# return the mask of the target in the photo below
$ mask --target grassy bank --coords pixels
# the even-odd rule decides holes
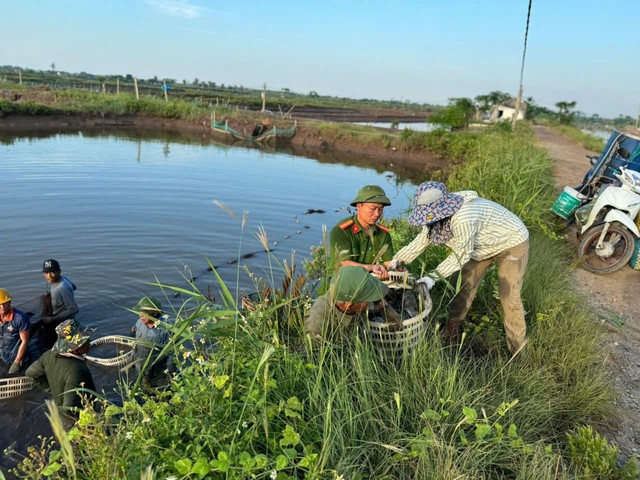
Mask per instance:
[[[273,257],[273,269],[289,272],[283,285],[275,286],[271,279],[257,280],[257,290],[264,292],[265,283],[273,288],[250,311],[237,309],[237,299],[225,292],[226,311],[213,309],[204,294],[188,292],[187,314],[178,314],[168,351],[175,355],[180,368],[168,390],[147,394],[136,385],[123,387],[121,405],[103,403],[99,413],[85,409],[76,428],[66,435],[58,429],[58,446],[45,441],[15,473],[24,478],[41,478],[45,473],[56,478],[371,479],[635,478],[634,466],[616,467],[614,450],[584,425],[600,426],[611,420],[612,393],[605,376],[597,329],[580,298],[572,292],[567,270],[574,254],[555,236],[548,210],[556,196],[551,177],[552,162],[545,152],[534,147],[530,131],[523,125],[515,134],[496,128],[479,133],[406,135],[405,140],[428,147],[453,158],[455,166],[446,182],[452,190],[471,189],[501,203],[522,217],[531,231],[531,254],[523,295],[531,341],[517,358],[510,359],[503,333],[495,270],[488,273],[468,319],[463,347],[453,351],[441,345],[437,333],[453,291],[440,281],[432,292],[435,304],[425,339],[411,354],[396,358],[382,357],[366,339],[356,334],[342,345],[327,345],[312,351],[300,336],[302,315],[309,306],[309,283],[304,274],[295,274],[294,258],[283,264]],[[416,234],[402,219],[393,221],[394,240],[398,249]],[[446,253],[441,249],[430,250],[414,265],[415,273],[434,267]],[[259,234],[268,249],[267,231]],[[162,287],[168,296],[176,289]],[[245,222],[238,217],[240,232]]]

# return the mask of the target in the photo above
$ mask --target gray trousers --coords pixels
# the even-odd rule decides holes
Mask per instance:
[[[528,260],[529,240],[510,248],[493,257],[481,261],[469,260],[462,268],[460,274],[462,278],[460,290],[452,301],[448,318],[443,334],[451,339],[459,339],[462,323],[476,295],[481,279],[488,268],[494,263],[498,263],[499,296],[503,310],[505,331],[509,350],[514,353],[524,344],[526,337],[526,329],[525,314],[521,296],[522,286]]]

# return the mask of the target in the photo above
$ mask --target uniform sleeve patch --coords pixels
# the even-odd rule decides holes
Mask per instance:
[[[354,220],[350,219],[338,225],[339,228],[343,230],[345,230],[349,227],[354,224]]]

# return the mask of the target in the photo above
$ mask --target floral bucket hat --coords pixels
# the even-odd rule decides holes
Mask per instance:
[[[459,210],[463,202],[463,197],[454,194],[448,193],[445,185],[439,182],[431,181],[420,184],[414,195],[413,202],[413,209],[408,219],[408,224],[416,226],[427,226],[451,216]]]
[[[70,319],[63,322],[58,325],[55,330],[58,336],[56,343],[54,345],[53,349],[61,353],[73,352],[90,341],[90,331],[81,331],[79,325],[74,319]]]

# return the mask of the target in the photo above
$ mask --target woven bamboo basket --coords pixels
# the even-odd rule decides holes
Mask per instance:
[[[423,338],[427,328],[427,320],[432,308],[432,301],[430,295],[426,292],[418,294],[419,290],[416,289],[416,295],[419,296],[420,309],[420,313],[408,319],[402,321],[402,328],[394,331],[395,324],[384,322],[369,321],[369,328],[374,345],[386,353],[392,353],[399,354],[403,352],[412,350]],[[394,289],[411,290],[414,282],[407,272],[389,272],[389,279],[386,283],[390,289]]]
[[[0,399],[5,399],[17,396],[33,388],[34,386],[34,382],[32,378],[27,376],[15,377],[0,379]]]
[[[114,335],[102,337],[94,340],[89,343],[92,347],[105,344],[116,344],[131,347],[128,351],[118,356],[111,358],[102,358],[85,355],[86,360],[100,365],[116,367],[121,367],[133,362],[134,358],[133,348],[135,345],[135,339],[131,337]]]

